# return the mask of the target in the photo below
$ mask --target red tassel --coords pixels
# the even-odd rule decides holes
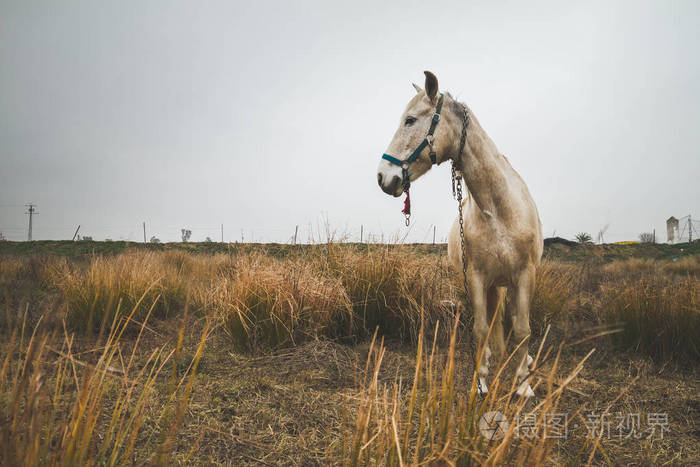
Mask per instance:
[[[411,213],[411,206],[410,195],[408,191],[406,191],[406,197],[404,203],[404,207],[402,211],[402,213],[406,215],[410,215]]]

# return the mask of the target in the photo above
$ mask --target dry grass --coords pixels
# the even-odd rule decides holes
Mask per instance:
[[[158,465],[167,465],[174,449],[174,441],[190,398],[198,364],[206,339],[206,328],[190,365],[180,378],[173,372],[160,404],[153,406],[154,393],[159,391],[159,381],[167,377],[167,368],[173,358],[177,360],[180,349],[156,348],[143,360],[134,358],[140,350],[138,344],[145,327],[146,317],[130,354],[123,354],[121,341],[130,316],[115,320],[103,343],[92,351],[94,361],[86,361],[74,351],[74,338],[65,331],[59,339],[54,330],[46,329],[39,320],[31,335],[27,337],[26,314],[22,326],[14,331],[3,347],[4,358],[0,375],[0,457],[3,465],[118,465],[149,462]]]
[[[431,325],[441,319],[446,322],[453,318],[455,299],[443,257],[406,255],[398,249],[378,248],[358,252],[332,243],[324,254],[278,259],[257,253],[239,255],[193,255],[183,251],[126,253],[115,256],[93,256],[87,266],[62,259],[48,261],[41,274],[44,284],[59,291],[69,327],[82,332],[96,332],[109,325],[116,315],[135,308],[134,319],[139,323],[149,308],[143,304],[155,302],[153,317],[164,318],[183,309],[186,297],[190,297],[194,308],[204,314],[215,314],[223,318],[233,344],[236,349],[265,350],[296,344],[314,336],[353,339],[369,337],[377,327],[385,335],[416,343],[421,318]],[[8,265],[7,270],[22,270],[20,264]]]
[[[628,349],[646,354],[660,361],[674,360],[689,363],[700,361],[700,283],[699,279],[688,277],[675,278],[656,275],[649,275],[636,280],[622,279],[603,287],[602,296],[601,317],[604,322],[622,326],[623,332],[613,335],[614,342],[621,348]]]
[[[25,272],[27,266],[27,262],[18,258],[0,258],[0,286],[7,286],[11,284],[20,276]]]
[[[513,423],[500,440],[486,441],[476,427],[482,414],[496,408],[511,421],[533,413],[541,428],[541,415],[565,409],[572,418],[584,407],[616,401],[623,384],[636,384],[636,397],[619,399],[632,409],[650,398],[646,387],[626,368],[605,380],[602,364],[625,359],[640,368],[664,362],[660,369],[643,370],[664,385],[669,377],[689,395],[697,379],[686,365],[683,373],[658,376],[668,362],[698,362],[698,257],[670,261],[633,260],[605,265],[594,260],[576,264],[546,261],[539,267],[532,307],[532,329],[538,346],[551,326],[535,375],[538,408],[527,406],[513,396],[512,374],[504,361],[485,401],[475,398],[466,331],[454,312],[460,308],[443,255],[410,253],[400,247],[377,246],[366,248],[331,244],[276,257],[263,251],[237,250],[212,255],[175,251],[142,251],[70,260],[47,257],[11,259],[0,258],[1,354],[0,388],[2,464],[170,463],[300,464],[403,465],[412,463],[475,465],[521,465],[606,463],[611,451],[622,452],[630,463],[641,462],[638,449],[575,439],[567,443],[517,437]],[[677,416],[689,415],[677,437],[684,443],[695,435],[699,401],[674,399],[672,394],[655,400],[676,400],[683,408]],[[653,462],[674,459],[673,444],[665,444]],[[376,331],[390,340],[367,349],[367,342]],[[580,367],[592,345],[588,336],[596,337],[597,353]],[[606,336],[611,325],[624,331]]]
[[[663,267],[664,271],[677,274],[694,276],[696,277],[700,276],[700,255],[694,255],[678,259],[674,261],[673,260],[666,263]]]
[[[578,374],[592,351],[578,362],[569,373],[559,378],[558,354],[548,372],[534,372],[533,386],[545,394],[532,406],[530,401],[516,396],[517,380],[504,377],[507,361],[494,370],[494,381],[486,398],[479,398],[474,382],[468,392],[460,391],[455,372],[457,329],[456,325],[452,330],[448,351],[445,356],[438,356],[434,344],[429,353],[423,346],[423,338],[419,339],[413,381],[409,391],[400,380],[381,385],[378,378],[385,352],[382,344],[369,353],[360,405],[346,463],[350,466],[367,465],[539,465],[545,465],[557,440],[542,433],[546,429],[544,415],[559,413],[559,402],[563,393]],[[541,345],[533,364],[536,368],[549,357],[549,353],[543,354]],[[536,436],[519,436],[529,416],[534,421],[526,426]],[[504,417],[505,423],[491,417],[496,410]],[[471,381],[477,380],[475,371],[471,376]],[[507,420],[517,421],[508,425]]]
[[[368,338],[378,328],[381,335],[416,344],[421,321],[431,331],[439,320],[444,323],[439,338],[446,343],[459,299],[450,280],[445,258],[437,255],[408,255],[399,249],[386,246],[359,250],[332,243],[314,254],[276,258],[261,253],[196,255],[182,251],[124,253],[116,256],[92,256],[87,264],[60,259],[3,260],[0,264],[0,279],[8,291],[26,276],[35,277],[49,290],[58,290],[68,326],[76,331],[103,332],[119,314],[132,309],[135,323],[141,322],[153,303],[153,317],[164,318],[180,313],[188,296],[193,309],[202,315],[222,318],[234,349],[251,351],[276,349],[323,337],[353,340]],[[623,324],[626,332],[613,338],[622,346],[660,358],[686,359],[683,354],[695,355],[694,341],[698,286],[698,256],[668,262],[634,259],[606,264],[586,263],[575,265],[544,260],[539,267],[531,311],[531,326],[534,337],[541,337],[547,326],[556,322],[565,335],[572,321],[583,319],[583,313],[598,315],[599,322]]]
[[[431,327],[439,320],[450,321],[456,299],[448,277],[447,267],[444,258],[412,255],[407,255],[398,249],[386,246],[358,252],[347,249],[337,245],[330,245],[327,257],[327,268],[333,276],[340,278],[342,284],[351,300],[359,337],[369,337],[377,328],[382,335],[417,342],[421,319],[425,320]]]
[[[635,279],[648,274],[653,273],[659,269],[659,264],[656,260],[647,259],[633,258],[622,261],[617,261],[607,264],[602,267],[602,271],[610,277],[615,277],[615,278],[623,276],[627,278]]]
[[[317,274],[312,265],[298,260],[288,260],[284,262],[259,255],[241,257],[235,268],[236,272],[230,277],[221,277],[213,286],[209,300],[212,305],[223,317],[224,327],[237,349],[256,350],[266,350],[293,345],[321,336],[333,336],[350,335],[352,327],[351,303],[340,281],[336,278]]]
[[[575,282],[576,273],[573,267],[550,261],[543,261],[537,270],[535,290],[531,305],[530,321],[532,334],[536,337],[541,337],[547,327],[556,321],[567,321],[570,317],[566,314],[568,302],[572,299],[576,291]]]
[[[133,311],[133,318],[141,322],[153,305],[153,316],[158,317],[167,317],[170,312],[183,306],[187,292],[181,274],[173,268],[162,268],[157,255],[153,253],[137,254],[126,253],[112,257],[97,256],[92,258],[87,268],[62,260],[47,265],[44,275],[47,282],[59,290],[66,309],[67,322],[72,329],[89,332],[103,330],[121,313]]]

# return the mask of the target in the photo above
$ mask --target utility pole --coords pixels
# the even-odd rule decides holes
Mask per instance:
[[[689,213],[688,217],[688,221],[689,237],[689,243],[692,243],[692,223],[691,216]],[[30,233],[31,231],[31,215],[30,217]]]
[[[433,245],[435,245],[436,241],[436,225],[434,225],[433,232]]]
[[[653,228],[653,242],[655,245],[656,241],[655,228],[654,230]]]
[[[360,239],[360,243],[363,243],[363,225],[361,225]]]
[[[147,243],[146,236],[146,231],[145,220],[143,223],[143,233],[144,243]]]
[[[221,242],[224,243],[224,237],[223,228],[223,224],[221,224]]]
[[[296,245],[297,241],[298,225],[296,225],[295,228],[295,230],[293,244]]]
[[[80,226],[79,224],[76,230],[72,239],[72,241],[75,241],[77,235],[80,228]]]
[[[35,209],[37,207],[32,202],[27,205],[28,209],[28,211],[24,214],[29,214],[28,235],[28,241],[32,241],[33,218],[33,215],[38,214]]]

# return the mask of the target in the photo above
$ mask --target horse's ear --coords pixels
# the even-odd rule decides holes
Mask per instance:
[[[436,77],[432,72],[428,71],[424,71],[425,77],[425,87],[426,95],[432,100],[434,100],[438,92],[438,81]]]
[[[412,83],[413,86],[417,93],[421,93],[423,90],[421,87],[414,83]]]

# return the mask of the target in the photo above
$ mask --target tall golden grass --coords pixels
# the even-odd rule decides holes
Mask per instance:
[[[118,313],[136,308],[132,318],[137,325],[149,310],[143,303],[155,303],[152,317],[165,318],[181,310],[188,296],[194,310],[221,317],[235,347],[239,349],[258,350],[297,344],[309,338],[326,337],[353,339],[369,337],[377,326],[384,335],[416,342],[421,318],[432,325],[439,319],[446,321],[454,317],[455,299],[444,259],[437,256],[408,255],[399,249],[387,247],[357,250],[330,243],[324,253],[276,258],[257,252],[238,255],[200,255],[179,251],[157,252],[128,252],[114,256],[93,256],[86,264],[60,259],[48,260],[39,274],[44,287],[57,292],[71,329],[89,333],[104,330]],[[12,277],[22,270],[22,262],[7,265]],[[136,307],[137,301],[142,295],[146,298]]]
[[[439,319],[446,323],[452,316],[457,300],[450,282],[446,264],[444,258],[413,255],[408,255],[399,249],[386,246],[357,251],[331,244],[328,249],[327,268],[331,275],[339,278],[351,301],[357,332],[360,337],[369,336],[378,328],[381,335],[417,342],[421,320],[425,320],[429,325],[434,325]]]
[[[168,313],[183,306],[187,291],[181,273],[174,268],[163,268],[161,259],[156,253],[147,252],[143,253],[126,253],[116,256],[94,256],[87,267],[61,259],[46,266],[45,275],[47,282],[59,290],[67,310],[68,325],[73,329],[90,332],[101,329],[112,322],[119,311],[133,311],[132,317],[140,322],[150,310],[152,303],[154,317],[166,317]]]
[[[26,313],[21,326],[14,331],[3,349],[4,357],[0,371],[0,459],[3,465],[120,465],[138,463],[168,464],[174,448],[174,440],[190,398],[198,364],[204,348],[208,330],[207,326],[194,356],[182,377],[172,374],[162,405],[152,406],[152,394],[158,391],[159,381],[167,377],[166,369],[177,356],[180,348],[170,349],[160,346],[149,353],[144,363],[138,358],[139,342],[149,316],[155,307],[151,304],[130,354],[123,355],[121,340],[131,317],[139,306],[119,320],[116,315],[103,343],[95,348],[96,361],[86,361],[73,352],[74,338],[64,327],[62,337],[57,340],[56,331],[43,326],[41,318],[29,336]],[[137,440],[140,445],[138,456],[135,450]],[[62,342],[60,347],[54,345],[55,341]],[[150,458],[141,457],[149,452]]]
[[[696,277],[700,276],[700,255],[694,255],[677,259],[677,260],[666,262],[663,266],[664,271],[684,275],[688,275]]]
[[[292,345],[324,335],[331,336],[350,335],[352,328],[351,303],[339,279],[326,275],[318,274],[313,265],[296,259],[282,261],[259,255],[252,255],[240,258],[231,277],[225,276],[219,277],[209,289],[209,303],[223,319],[224,327],[237,348],[251,351]]]
[[[600,314],[604,322],[622,327],[622,332],[613,335],[613,340],[619,347],[646,354],[658,360],[673,360],[689,363],[700,361],[700,290],[698,279],[689,277],[671,277],[654,274],[649,274],[635,281],[624,278],[615,283],[603,286]]]
[[[439,321],[443,323],[440,339],[445,343],[461,299],[452,283],[445,256],[410,254],[399,246],[377,246],[362,248],[331,243],[311,250],[281,258],[258,252],[207,255],[176,251],[154,252],[128,252],[114,256],[93,256],[86,262],[71,262],[65,259],[11,260],[0,261],[0,278],[6,285],[26,275],[36,278],[49,297],[57,296],[70,329],[95,333],[107,329],[117,314],[135,309],[132,318],[137,327],[152,306],[154,319],[179,315],[188,296],[193,312],[221,319],[235,349],[252,351],[278,348],[321,337],[356,339],[369,338],[377,327],[381,335],[416,344],[421,322],[430,330]],[[543,261],[537,272],[536,288],[531,307],[531,324],[534,337],[540,337],[548,325],[556,322],[566,328],[568,322],[596,316],[601,322],[623,324],[626,332],[610,337],[622,348],[647,353],[656,358],[683,358],[694,353],[695,330],[700,263],[696,256],[673,261],[631,260],[602,264],[589,262],[578,264]]]
[[[569,319],[564,313],[572,311],[570,306],[567,310],[568,302],[572,299],[576,289],[575,279],[576,275],[574,267],[550,261],[543,261],[537,269],[534,295],[531,304],[530,318],[531,332],[536,337],[541,337],[544,333],[545,329],[554,322]]]
[[[0,305],[5,309],[0,321],[0,399],[0,464],[168,464],[177,447],[177,435],[184,421],[207,335],[215,328],[233,349],[249,352],[267,351],[322,338],[361,340],[375,335],[366,365],[354,429],[347,434],[343,460],[349,465],[457,464],[462,465],[541,465],[553,454],[553,439],[517,437],[519,417],[535,414],[536,429],[543,429],[543,414],[556,413],[562,392],[581,368],[581,363],[565,373],[558,364],[557,342],[546,356],[537,351],[536,367],[548,357],[548,368],[536,370],[533,377],[539,397],[535,408],[514,396],[515,382],[506,371],[509,358],[492,365],[493,381],[486,399],[477,399],[475,386],[465,387],[455,376],[459,301],[444,255],[419,255],[397,246],[354,247],[331,243],[303,253],[277,257],[261,251],[208,255],[176,251],[128,252],[113,256],[93,256],[75,261],[53,258],[0,259]],[[545,261],[539,266],[531,313],[532,329],[538,341],[544,342],[551,326],[566,331],[570,322],[611,325],[622,330],[605,338],[624,351],[642,353],[656,359],[694,363],[700,360],[699,261],[695,256],[672,261],[633,260],[606,264],[591,262],[580,264]],[[413,380],[381,382],[384,348],[377,335],[417,345]],[[142,344],[155,319],[180,325],[176,344],[164,342],[146,352]],[[512,423],[494,440],[485,439],[477,426],[483,415],[496,409]],[[196,319],[205,328],[192,358],[183,358],[183,336],[187,325]],[[89,347],[79,354],[74,348],[78,340]],[[44,313],[42,318],[32,314],[36,308]]]
[[[562,393],[581,370],[585,361],[592,351],[577,364],[572,370],[560,378],[557,353],[550,369],[545,372],[535,372],[533,386],[546,394],[533,405],[530,401],[516,396],[517,380],[505,377],[504,371],[513,353],[494,371],[494,381],[485,399],[478,398],[475,383],[477,374],[472,374],[470,391],[461,390],[455,376],[455,364],[457,327],[456,322],[451,333],[447,354],[443,356],[437,354],[435,343],[429,351],[425,348],[422,332],[418,342],[414,375],[410,390],[399,380],[387,385],[381,385],[378,378],[384,355],[384,344],[372,342],[365,369],[365,378],[353,435],[348,437],[349,443],[345,465],[349,466],[372,465],[400,466],[409,465],[545,465],[558,439],[544,435],[548,415],[559,413],[558,406]],[[534,362],[535,367],[550,354],[543,355],[541,345]],[[535,436],[523,436],[526,429]],[[566,414],[573,418],[578,414]]]

